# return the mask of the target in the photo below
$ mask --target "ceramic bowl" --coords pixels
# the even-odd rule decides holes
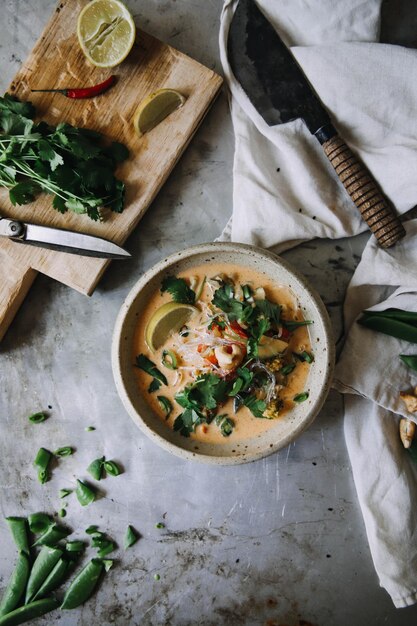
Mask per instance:
[[[115,325],[112,348],[112,364],[117,390],[127,411],[139,428],[157,444],[182,458],[220,465],[229,465],[243,463],[262,458],[286,446],[302,433],[313,421],[323,404],[329,390],[334,363],[334,346],[329,318],[319,295],[308,285],[306,280],[285,261],[270,252],[246,245],[220,242],[199,245],[174,254],[162,260],[142,276],[130,292],[122,306]],[[288,287],[297,298],[305,319],[314,320],[308,328],[315,359],[310,368],[306,386],[309,390],[309,398],[279,419],[275,420],[268,430],[255,438],[245,440],[243,447],[227,440],[221,444],[209,444],[184,437],[173,431],[154,414],[139,391],[134,371],[133,339],[136,325],[148,300],[160,287],[162,278],[167,275],[175,275],[191,267],[213,261],[237,264],[265,274],[279,284]]]

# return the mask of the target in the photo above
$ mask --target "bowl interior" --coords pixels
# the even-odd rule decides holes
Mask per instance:
[[[213,243],[202,245],[177,253],[162,261],[141,277],[124,302],[117,320],[114,334],[112,353],[113,370],[117,388],[125,407],[137,425],[158,444],[181,457],[219,464],[231,464],[247,462],[263,457],[285,446],[297,436],[313,421],[324,401],[329,389],[334,360],[334,346],[327,312],[319,297],[306,283],[305,279],[281,259],[272,253],[242,244]],[[184,437],[168,428],[152,411],[138,389],[133,364],[133,339],[136,325],[150,297],[159,290],[163,276],[177,274],[193,266],[214,262],[234,263],[252,269],[272,279],[278,284],[288,287],[296,297],[305,319],[314,320],[308,329],[315,359],[310,367],[306,388],[309,392],[309,398],[279,419],[275,420],[267,431],[253,438],[237,443],[227,440],[221,444],[209,444]]]

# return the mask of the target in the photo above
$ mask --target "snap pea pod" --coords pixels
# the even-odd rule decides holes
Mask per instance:
[[[368,316],[375,316],[389,318],[398,320],[406,322],[413,325],[417,325],[417,312],[403,310],[395,308],[390,308],[383,311],[363,311],[363,315]]]
[[[103,468],[105,460],[105,457],[103,456],[91,462],[87,469],[87,470],[90,474],[95,480],[100,480],[103,476]]]
[[[30,554],[28,533],[27,528],[27,522],[26,518],[16,517],[7,517],[6,520],[8,523],[13,537],[16,545],[19,551],[25,552],[29,555]]]
[[[61,557],[64,552],[60,549],[47,546],[43,546],[34,563],[29,578],[26,591],[25,604],[31,602],[33,598],[41,587]]]
[[[60,558],[57,562],[54,567],[41,586],[34,596],[32,600],[36,600],[46,596],[51,592],[58,588],[61,583],[64,579],[69,569],[70,563],[62,558]]]
[[[0,617],[0,626],[17,626],[24,623],[41,616],[59,607],[59,602],[53,598],[48,598],[46,599],[39,600],[18,608],[4,616]]]
[[[48,547],[54,546],[60,541],[70,534],[71,531],[54,523],[47,528],[47,529],[37,540],[34,545],[50,546]]]
[[[6,615],[15,609],[19,605],[20,601],[24,594],[30,571],[30,562],[28,554],[20,550],[15,568],[11,576],[7,587],[2,599],[0,606],[0,616]]]
[[[35,513],[28,516],[29,527],[32,533],[37,534],[41,533],[45,533],[52,524],[53,526],[53,521],[51,517],[44,513]]]
[[[93,558],[81,571],[72,582],[66,593],[60,609],[73,609],[84,603],[92,594],[104,569],[104,565],[102,560]]]
[[[76,495],[79,502],[82,506],[86,506],[95,500],[96,496],[96,491],[92,487],[81,481],[77,479]]]
[[[417,355],[399,355],[400,359],[410,368],[416,371],[417,371]]]
[[[392,336],[396,338],[405,340],[412,343],[417,343],[417,327],[405,322],[393,318],[371,315],[364,315],[358,321],[358,323],[370,329]]]
[[[50,475],[48,469],[49,464],[52,458],[52,453],[41,446],[36,456],[34,461],[34,465],[38,470],[38,479],[41,484],[45,484],[50,478]]]

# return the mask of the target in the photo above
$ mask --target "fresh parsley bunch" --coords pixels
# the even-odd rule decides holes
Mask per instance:
[[[30,102],[22,102],[13,96],[6,94],[0,101],[0,186],[8,188],[11,202],[15,205],[27,204],[33,201],[38,193],[42,191],[53,195],[53,207],[62,213],[69,211],[88,214],[91,219],[96,220],[100,218],[99,208],[106,207],[118,213],[123,211],[125,184],[114,176],[114,171],[118,164],[128,158],[128,150],[124,145],[116,142],[104,146],[102,134],[88,129],[78,128],[62,122],[55,127],[42,122],[34,123],[35,109]]]

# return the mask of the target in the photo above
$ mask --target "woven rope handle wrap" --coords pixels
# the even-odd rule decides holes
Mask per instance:
[[[405,235],[405,230],[388,201],[383,195],[372,175],[353,153],[340,136],[336,135],[322,144],[325,153],[348,193],[381,246],[386,248],[392,246]]]

